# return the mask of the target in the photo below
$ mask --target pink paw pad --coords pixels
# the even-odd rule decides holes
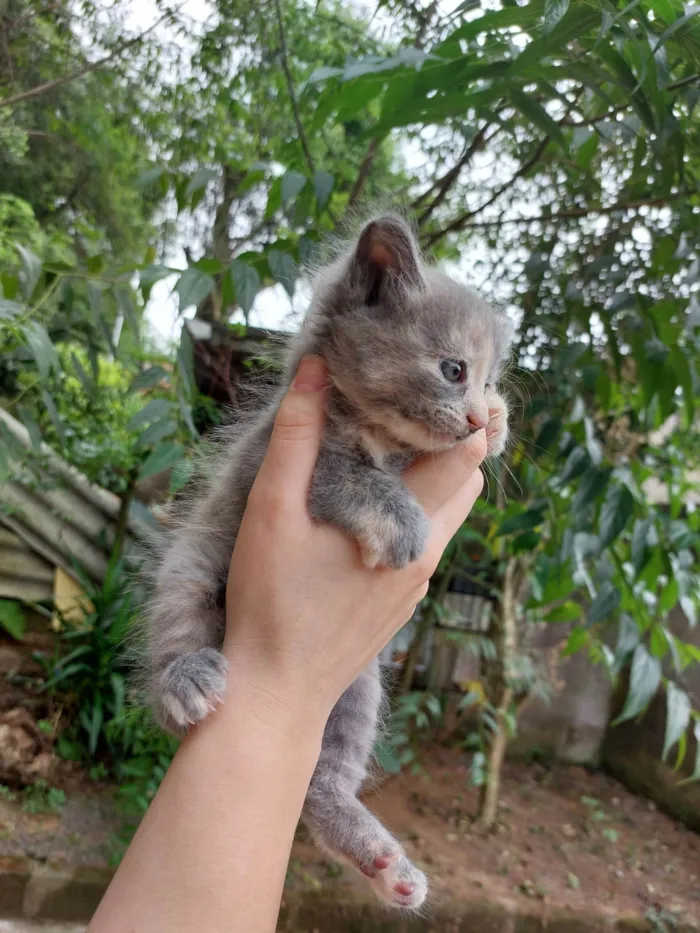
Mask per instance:
[[[414,891],[414,885],[404,882],[400,882],[395,884],[393,890],[398,894],[406,897],[410,897]]]

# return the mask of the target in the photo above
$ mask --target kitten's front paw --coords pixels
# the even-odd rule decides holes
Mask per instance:
[[[186,653],[174,659],[164,670],[160,676],[159,687],[159,703],[164,715],[166,728],[174,724],[177,731],[184,732],[187,727],[204,719],[220,702],[225,691],[227,663],[224,657],[213,648],[204,648],[199,651]]]
[[[508,409],[506,403],[502,397],[495,391],[491,390],[486,392],[485,399],[488,406],[489,420],[486,428],[487,456],[499,456],[505,448],[508,437]]]
[[[429,522],[421,507],[410,498],[391,509],[379,507],[367,514],[363,529],[357,536],[365,566],[370,569],[382,566],[399,569],[418,559],[424,550],[429,531]]]

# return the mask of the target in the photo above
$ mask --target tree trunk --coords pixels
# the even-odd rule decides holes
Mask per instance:
[[[222,198],[216,209],[212,231],[210,248],[206,252],[209,257],[217,259],[226,266],[230,263],[232,256],[230,229],[232,207],[236,199],[237,191],[243,177],[240,172],[234,172],[227,164],[222,169],[222,181],[223,187]],[[216,288],[197,307],[196,318],[211,322],[227,320],[229,310],[223,307],[222,294],[222,276],[216,276]]]
[[[516,582],[518,559],[510,556],[507,563],[499,613],[494,620],[492,634],[498,653],[495,675],[488,693],[496,710],[497,732],[492,735],[489,749],[485,783],[482,789],[479,812],[476,828],[485,832],[491,831],[497,817],[502,768],[508,741],[508,713],[514,696],[511,684],[517,648],[516,609],[518,588]]]

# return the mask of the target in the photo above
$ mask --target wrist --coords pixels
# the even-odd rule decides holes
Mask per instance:
[[[312,677],[305,676],[290,665],[271,665],[267,659],[261,659],[253,652],[244,650],[243,646],[227,640],[222,651],[228,662],[228,683],[224,705],[233,716],[243,716],[258,723],[257,727],[281,738],[291,736],[296,741],[304,739],[320,744],[328,717],[333,705],[313,681]]]

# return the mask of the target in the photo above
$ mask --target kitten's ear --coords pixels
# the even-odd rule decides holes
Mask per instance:
[[[353,258],[351,272],[353,283],[363,291],[365,303],[370,307],[390,297],[392,291],[408,287],[420,287],[423,283],[420,267],[419,249],[412,232],[407,223],[399,217],[388,215],[374,219],[367,224],[360,235]]]

